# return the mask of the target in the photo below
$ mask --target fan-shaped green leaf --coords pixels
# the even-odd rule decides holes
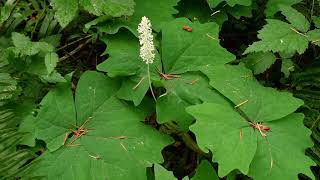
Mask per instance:
[[[272,88],[261,86],[252,74],[249,69],[245,68],[243,64],[236,66],[232,66],[228,65],[222,66],[207,67],[202,70],[208,77],[210,80],[210,85],[216,89],[222,94],[232,101],[236,105],[253,121],[259,122],[262,121],[269,121],[278,119],[284,117],[293,112],[300,106],[303,105],[303,101],[299,99],[293,97],[291,93],[285,92],[280,92]]]
[[[93,72],[86,72],[81,77],[78,83],[74,104],[69,82],[57,86],[54,90],[50,91],[41,103],[42,106],[37,117],[36,132],[36,137],[43,140],[47,143],[48,147],[51,152],[47,152],[39,163],[35,163],[33,168],[27,172],[27,176],[45,176],[49,179],[63,178],[76,179],[138,179],[146,179],[146,167],[162,161],[161,149],[172,141],[166,136],[158,133],[150,127],[147,126],[142,123],[147,113],[137,109],[111,96],[115,94],[119,87],[117,82],[109,79],[101,73]],[[41,168],[41,166],[49,166],[45,168]]]
[[[201,24],[198,22],[193,23],[188,20],[184,18],[179,18],[167,24],[162,30],[162,60],[165,73],[180,74],[189,71],[196,71],[201,66],[210,64],[215,65],[220,64],[224,64],[231,61],[235,59],[235,56],[230,53],[226,50],[220,46],[218,37],[219,29],[218,25],[214,23]],[[190,32],[183,30],[183,26],[189,26],[192,28],[192,32]]]
[[[250,170],[249,175],[258,180],[288,180],[297,179],[297,173],[304,173],[310,177],[314,177],[310,170],[310,166],[314,165],[314,162],[305,155],[305,150],[313,145],[309,138],[311,133],[308,129],[303,126],[303,114],[292,114],[273,122],[269,124],[272,132],[268,133],[267,140],[260,139],[258,142],[258,148],[255,157],[252,162],[250,166]],[[261,168],[263,167],[270,167],[268,168]]]
[[[263,179],[267,180],[276,179],[294,179],[300,172],[312,177],[312,171],[308,168],[314,164],[305,154],[304,150],[312,145],[310,137],[310,131],[304,127],[302,120],[303,116],[295,113],[280,119],[264,123],[264,126],[270,128],[269,130],[259,130],[255,128],[231,107],[219,105],[211,103],[203,103],[205,104],[188,107],[187,111],[194,116],[197,120],[195,124],[191,126],[191,130],[196,133],[198,142],[203,149],[208,148],[214,152],[216,161],[219,163],[219,176],[224,176],[235,169],[239,169],[242,173],[251,175],[256,179]],[[295,138],[298,132],[300,139]]]
[[[257,145],[257,141],[256,143],[257,136],[250,126],[250,124],[243,119],[238,113],[233,110],[231,106],[226,106],[210,103],[204,103],[204,104],[188,107],[187,111],[197,119],[196,123],[189,128],[196,134],[198,143],[202,149],[209,149],[213,152],[215,159],[219,164],[219,176],[221,177],[225,176],[233,170],[238,168],[243,174],[248,174],[250,164],[256,151]]]
[[[55,151],[64,144],[64,139],[69,131],[70,133],[70,129],[76,127],[76,113],[74,105],[73,98],[71,90],[69,83],[64,83],[57,85],[57,87],[48,93],[44,98],[40,104],[41,108],[39,113],[37,117],[36,126],[36,138],[44,140],[47,144],[47,146],[50,151]]]
[[[113,179],[117,180],[128,179],[135,179],[137,180],[146,179],[146,168],[155,163],[162,162],[161,149],[172,141],[166,136],[160,134],[151,128],[143,124],[145,114],[141,112],[113,97],[111,97],[96,109],[92,116],[88,121],[83,123],[82,127],[87,132],[78,138],[74,137],[68,140],[66,144],[56,151],[47,154],[42,157],[42,161],[34,166],[35,169],[40,166],[48,166],[47,168],[38,170],[30,170],[31,174],[26,172],[32,176],[47,176],[48,179],[55,179],[58,177],[72,179]]]

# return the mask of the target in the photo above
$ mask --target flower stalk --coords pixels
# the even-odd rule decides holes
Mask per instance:
[[[140,51],[140,56],[144,63],[145,62],[147,66],[147,75],[148,77],[150,90],[153,97],[156,102],[156,98],[153,91],[152,86],[150,74],[150,70],[149,65],[153,63],[155,58],[155,49],[153,41],[152,28],[150,20],[147,17],[143,16],[137,30],[139,33]]]

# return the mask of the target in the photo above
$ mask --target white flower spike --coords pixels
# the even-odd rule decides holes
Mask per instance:
[[[155,48],[153,42],[153,38],[151,24],[150,20],[147,17],[143,16],[137,30],[139,33],[139,41],[141,46],[140,49],[140,56],[145,63],[148,64],[152,64],[154,60],[155,56],[155,52],[154,54]]]

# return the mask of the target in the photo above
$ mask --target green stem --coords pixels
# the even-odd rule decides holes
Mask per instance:
[[[150,90],[154,100],[155,100],[155,103],[157,101],[152,88],[151,80],[150,75],[150,71],[149,64],[147,64],[147,69],[149,84]]]
[[[314,9],[314,0],[312,2],[311,10],[310,11],[310,19],[312,20],[313,13]]]
[[[186,145],[187,147],[195,152],[199,155],[207,159],[211,158],[210,157],[210,155],[202,151],[195,141],[192,138],[188,133],[180,130],[179,127],[172,122],[167,122],[169,123],[165,123],[165,126],[170,129],[170,131],[176,134],[181,137],[183,141]]]

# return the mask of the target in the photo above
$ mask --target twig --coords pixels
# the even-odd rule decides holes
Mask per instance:
[[[72,51],[68,53],[66,54],[68,55],[66,55],[62,57],[61,57],[59,61],[63,61],[70,57],[82,49],[85,45],[91,41],[91,39],[88,39],[85,43],[81,44],[76,48]]]
[[[58,51],[67,47],[80,41],[88,38],[92,36],[92,34],[91,34],[89,35],[88,35],[84,37],[78,39],[63,46],[57,49],[57,51]]]

